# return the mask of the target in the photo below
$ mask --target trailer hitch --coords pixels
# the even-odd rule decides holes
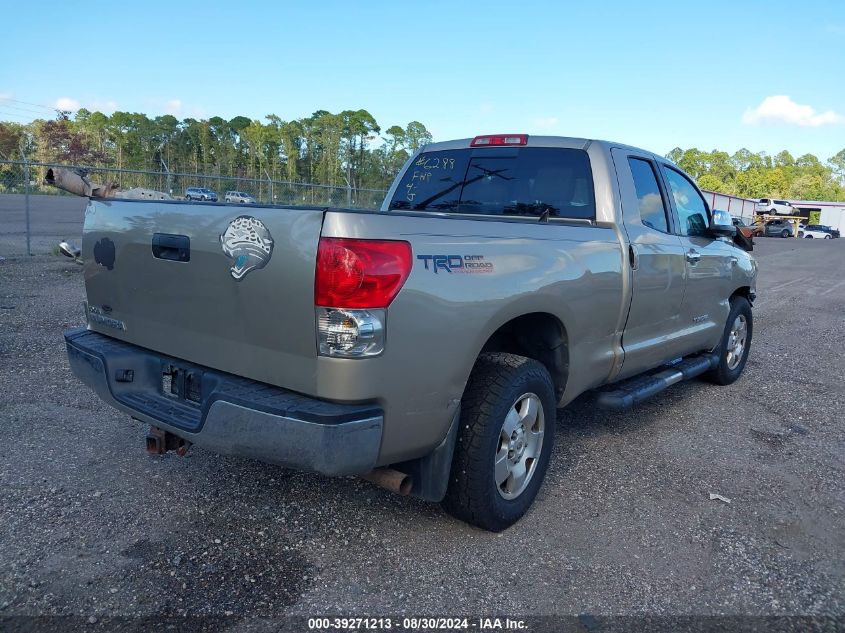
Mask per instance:
[[[174,434],[152,425],[146,437],[146,451],[151,454],[156,455],[161,455],[174,450],[179,457],[184,457],[192,443]]]

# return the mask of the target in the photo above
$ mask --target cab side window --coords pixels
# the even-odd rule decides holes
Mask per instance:
[[[706,204],[701,196],[689,180],[679,172],[669,167],[664,167],[663,171],[676,207],[679,221],[679,231],[681,235],[692,236],[700,236],[705,235],[709,224],[709,216]]]
[[[644,225],[665,233],[669,232],[668,220],[664,200],[659,187],[656,174],[652,165],[649,161],[630,157],[628,160],[633,178],[641,220]]]

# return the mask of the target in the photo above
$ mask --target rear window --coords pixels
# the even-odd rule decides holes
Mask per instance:
[[[400,209],[471,214],[539,217],[546,213],[551,217],[590,219],[595,217],[594,190],[589,158],[585,151],[576,149],[519,147],[496,147],[427,152],[420,154],[403,175],[390,204],[390,209]]]

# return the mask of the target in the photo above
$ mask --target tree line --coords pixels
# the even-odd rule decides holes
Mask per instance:
[[[731,155],[725,152],[716,150],[705,152],[694,148],[685,150],[676,147],[666,156],[694,178],[702,189],[753,199],[766,198],[781,198],[811,200],[845,201],[845,148],[823,163],[813,154],[805,154],[795,158],[786,149],[773,156],[762,153],[754,153],[744,148]]]
[[[168,114],[151,118],[142,113],[116,112],[110,115],[81,109],[74,114],[59,111],[55,119],[38,119],[30,123],[0,122],[0,159],[18,160],[26,156],[29,160],[101,167],[307,183],[340,187],[385,189],[410,154],[433,138],[424,125],[417,121],[382,129],[368,110],[345,110],[336,114],[320,109],[308,117],[286,121],[273,113],[260,120],[237,116],[229,120],[216,116],[208,119],[178,118]],[[750,198],[775,198],[845,200],[845,149],[823,162],[810,153],[795,158],[785,150],[773,156],[742,149],[731,155],[726,152],[675,148],[666,155],[694,178],[703,189]]]
[[[11,160],[27,158],[31,161],[67,163],[77,165],[176,173],[205,174],[224,177],[296,182],[355,188],[386,188],[409,155],[422,145],[431,142],[432,136],[422,123],[413,120],[404,127],[395,124],[384,131],[367,110],[346,110],[336,114],[321,109],[308,117],[287,121],[274,114],[266,116],[263,121],[240,116],[227,120],[220,117],[180,120],[170,114],[151,118],[142,113],[116,112],[110,115],[81,109],[74,114],[60,111],[54,120],[39,119],[27,124],[0,121],[0,158]]]

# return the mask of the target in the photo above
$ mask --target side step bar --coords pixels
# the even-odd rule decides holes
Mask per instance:
[[[719,356],[715,354],[703,354],[686,358],[670,366],[655,373],[640,375],[610,386],[609,390],[599,392],[596,403],[600,407],[617,410],[626,409],[635,405],[679,382],[693,378],[717,367],[719,362]]]

